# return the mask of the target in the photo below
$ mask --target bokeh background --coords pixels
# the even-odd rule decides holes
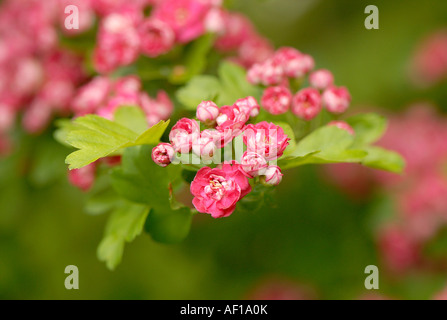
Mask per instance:
[[[18,130],[13,134],[20,144],[12,155],[0,161],[0,299],[242,299],[259,296],[265,285],[273,284],[291,291],[290,296],[323,299],[358,299],[372,293],[364,288],[365,267],[372,264],[380,267],[380,288],[374,294],[399,299],[430,299],[447,285],[447,270],[412,270],[403,274],[390,273],[384,268],[375,239],[374,228],[381,210],[383,194],[363,199],[347,194],[326,179],[320,169],[314,166],[301,167],[287,172],[277,191],[277,205],[256,212],[234,214],[230,218],[215,220],[208,216],[196,216],[189,236],[183,243],[176,245],[160,245],[145,234],[126,246],[122,263],[112,273],[96,257],[96,248],[102,237],[107,216],[89,216],[82,210],[87,196],[67,182],[64,160],[68,150],[54,141],[51,132],[34,138]],[[415,85],[410,76],[411,59],[422,40],[433,32],[447,27],[447,2],[442,0],[419,1],[277,0],[232,0],[232,7],[250,17],[260,32],[278,46],[293,46],[314,56],[318,67],[330,69],[334,73],[337,83],[348,87],[353,97],[353,109],[370,108],[398,111],[417,101],[430,101],[440,110],[447,111],[447,86],[446,81],[423,87]],[[379,8],[380,30],[368,30],[364,28],[365,6],[373,4]],[[64,286],[66,265],[75,265],[79,267],[80,290],[66,290]]]

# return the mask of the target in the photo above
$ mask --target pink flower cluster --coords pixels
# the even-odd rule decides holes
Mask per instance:
[[[97,76],[80,88],[71,102],[71,108],[76,116],[82,116],[88,114],[96,114],[113,121],[113,115],[117,108],[121,106],[136,106],[141,108],[146,115],[149,126],[156,124],[161,120],[165,120],[169,118],[173,111],[174,107],[168,95],[163,91],[159,91],[155,99],[150,97],[147,93],[142,91],[142,85],[140,80],[135,76],[130,76],[124,77],[114,80],[104,76]]]
[[[334,79],[332,73],[326,69],[322,69],[311,72],[314,68],[314,60],[310,55],[304,54],[294,48],[284,47],[279,49],[268,58],[261,63],[254,64],[248,71],[247,76],[248,81],[253,84],[258,84],[265,87],[261,102],[262,107],[272,114],[277,115],[285,113],[290,110],[298,117],[307,121],[316,117],[324,106],[330,113],[339,114],[345,112],[349,106],[351,99],[349,91],[344,87],[338,87],[334,85]],[[310,87],[304,88],[293,94],[292,89],[294,83],[303,81],[307,75]]]
[[[380,146],[400,153],[406,159],[406,173],[402,176],[368,169],[358,165],[346,164],[331,165],[327,171],[332,179],[340,186],[349,192],[355,191],[356,196],[361,189],[364,193],[370,193],[379,186],[392,198],[397,214],[388,222],[380,227],[378,234],[378,243],[385,262],[389,269],[395,271],[404,271],[424,264],[423,248],[426,243],[435,236],[440,229],[447,224],[447,177],[445,171],[445,167],[447,163],[447,119],[439,115],[431,105],[419,104],[412,107],[404,114],[392,116],[388,130],[384,136],[379,142]]]
[[[281,127],[264,121],[256,124],[247,124],[248,120],[259,113],[259,106],[255,98],[249,97],[237,101],[231,106],[218,107],[213,101],[203,101],[197,108],[196,117],[208,127],[202,131],[199,124],[195,119],[181,118],[172,128],[169,135],[170,143],[161,143],[152,149],[152,159],[158,165],[165,167],[175,160],[177,154],[187,154],[191,152],[205,163],[219,164],[216,168],[204,167],[200,169],[191,185],[191,192],[194,197],[193,204],[199,212],[211,214],[213,218],[226,217],[234,212],[237,202],[251,191],[249,180],[259,177],[260,181],[267,185],[278,185],[281,181],[283,176],[279,167],[269,163],[281,157],[290,140]],[[239,135],[242,139],[241,150],[236,150],[238,146],[234,143],[236,153],[240,151],[240,159],[225,160],[222,165],[222,149],[230,143]]]

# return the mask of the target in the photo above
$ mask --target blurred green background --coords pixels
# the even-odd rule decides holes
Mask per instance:
[[[320,299],[355,299],[366,293],[364,268],[371,264],[380,265],[372,234],[371,204],[354,201],[324,181],[317,167],[310,166],[287,172],[277,191],[278,206],[251,213],[237,213],[226,219],[215,220],[206,215],[196,216],[189,237],[180,245],[160,245],[145,234],[126,246],[122,262],[114,272],[109,271],[96,257],[96,248],[102,237],[107,216],[88,216],[83,210],[85,195],[69,185],[64,175],[67,150],[53,141],[50,133],[43,137],[27,137],[18,132],[15,137],[21,143],[14,156],[0,161],[0,299],[242,299],[265,278],[277,276],[312,287]],[[314,56],[318,68],[327,68],[333,71],[337,84],[347,86],[352,93],[354,106],[373,106],[397,110],[416,100],[432,100],[447,111],[447,90],[444,84],[428,89],[414,89],[408,77],[408,66],[411,55],[420,40],[432,31],[447,26],[447,1],[416,1],[278,0],[232,0],[232,7],[250,16],[261,33],[271,39],[276,46],[289,45]],[[399,298],[428,298],[446,284],[447,276],[432,274],[413,274],[399,280],[381,273],[378,293]],[[64,286],[64,268],[72,264],[79,267],[80,290],[66,290]],[[369,3],[379,7],[380,30],[366,30],[364,9]]]

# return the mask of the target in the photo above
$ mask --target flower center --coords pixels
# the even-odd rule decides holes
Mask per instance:
[[[231,188],[229,183],[224,177],[215,175],[211,175],[209,181],[209,185],[205,187],[205,192],[211,197],[215,200],[221,200],[222,198],[225,194],[227,190]]]

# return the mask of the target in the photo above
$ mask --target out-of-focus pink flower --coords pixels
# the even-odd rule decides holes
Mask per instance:
[[[107,103],[104,107],[99,108],[96,113],[100,116],[109,120],[113,120],[115,111],[120,107],[127,106],[140,106],[140,98],[138,94],[132,93],[121,93],[109,99]]]
[[[199,125],[196,120],[186,118],[182,118],[175,124],[171,130],[169,135],[169,139],[176,152],[187,153],[191,150],[194,138],[200,135],[200,129]]]
[[[196,113],[196,116],[198,120],[206,124],[206,125],[210,125],[214,124],[220,112],[219,108],[214,102],[210,101],[203,101],[198,105]]]
[[[236,106],[249,117],[254,117],[258,116],[260,111],[260,107],[257,101],[254,97],[250,96],[248,97],[240,99],[239,99],[233,104]]]
[[[292,112],[297,116],[302,119],[306,120],[310,120],[316,117],[320,112],[322,108],[321,99],[320,93],[316,89],[312,88],[306,88],[297,92],[293,98],[292,103]]]
[[[213,33],[222,34],[225,30],[225,12],[220,8],[211,8],[208,12],[205,18],[204,23],[204,24],[206,31]]]
[[[338,114],[345,112],[348,108],[350,104],[351,100],[351,96],[348,90],[344,87],[337,87],[333,86],[328,88],[323,92],[322,97],[323,104],[329,112]]]
[[[379,232],[379,248],[386,265],[392,272],[403,272],[407,271],[416,264],[419,259],[419,250],[417,244],[408,234],[398,227],[394,226],[388,226]]]
[[[237,61],[245,67],[249,68],[257,63],[261,63],[268,59],[274,53],[274,49],[272,45],[269,40],[261,36],[255,34],[250,36],[244,41],[242,43],[238,50],[238,54]]]
[[[114,85],[114,89],[117,94],[134,94],[138,93],[141,89],[142,87],[141,80],[136,76],[126,76],[116,80]]]
[[[252,124],[247,125],[244,131],[243,139],[248,151],[254,152],[264,156],[266,160],[273,160],[281,157],[284,151],[289,144],[290,138],[286,135],[281,127],[274,124],[263,121],[254,125]]]
[[[162,120],[167,120],[171,115],[174,109],[174,105],[166,92],[162,90],[159,90],[155,99],[153,99],[145,93],[140,93],[141,106],[145,113],[148,121],[149,127],[157,123]]]
[[[186,43],[202,35],[205,31],[204,21],[209,9],[209,5],[197,0],[168,0],[157,3],[152,14],[152,18],[164,22],[170,26],[176,35],[176,40],[182,43]]]
[[[233,13],[227,12],[224,15],[224,31],[222,35],[217,39],[215,45],[218,50],[225,52],[236,50],[242,45],[244,41],[250,37],[254,33],[254,28],[252,24],[248,18],[243,15],[239,13]]]
[[[161,143],[154,147],[151,154],[151,156],[153,161],[158,165],[162,167],[164,167],[168,166],[171,162],[175,155],[175,151],[171,144],[167,143]]]
[[[263,183],[269,185],[273,186],[277,186],[282,180],[283,175],[280,168],[278,166],[272,165],[267,167],[264,174],[264,178]]]
[[[13,127],[15,118],[16,117],[16,113],[14,109],[8,105],[0,102],[0,135],[8,131]]]
[[[90,29],[93,25],[95,21],[95,13],[92,4],[96,0],[84,0],[80,1],[64,0],[58,0],[60,4],[59,10],[61,11],[58,14],[60,18],[60,29],[66,34],[71,35],[75,35],[80,34]],[[78,28],[68,29],[65,25],[66,20],[71,12],[65,12],[65,8],[71,5],[75,5],[78,10],[78,21],[79,23]]]
[[[230,165],[225,163],[219,168],[212,169],[208,167],[201,168],[197,173],[191,185],[191,193],[194,195],[193,204],[199,212],[211,214],[213,218],[227,217],[233,213],[236,207],[237,202],[251,191],[251,187],[246,176],[242,173],[239,164]]]
[[[43,100],[36,98],[31,104],[25,111],[22,119],[22,123],[24,128],[28,133],[35,134],[42,132],[47,126],[51,118],[52,112],[51,106],[50,106]]]
[[[292,95],[289,89],[283,86],[277,86],[273,87],[268,87],[264,92],[261,101],[262,106],[270,113],[276,115],[282,114],[288,111],[290,107],[292,99]]]
[[[21,59],[18,65],[13,81],[13,87],[16,92],[20,94],[26,95],[31,94],[36,92],[41,85],[44,79],[44,72],[42,64],[38,60],[34,58],[24,58],[26,59]]]
[[[248,178],[252,178],[265,174],[265,171],[267,167],[267,162],[264,157],[254,152],[246,151],[243,155],[241,159],[241,163],[240,164],[243,172]]]
[[[98,42],[94,52],[94,64],[98,72],[103,73],[107,73],[112,71],[118,67],[128,65],[134,62],[138,56],[140,51],[140,37],[131,18],[123,14],[113,13],[104,18],[100,26],[100,29],[98,33]]]
[[[278,62],[282,67],[284,73],[287,77],[294,78],[300,78],[309,72],[314,68],[314,60],[310,55],[304,54],[294,48],[288,47],[282,47],[276,51],[272,59]]]
[[[93,80],[82,87],[78,91],[78,92],[71,102],[71,107],[74,112],[77,116],[82,116],[86,114],[95,113],[97,109],[105,103],[110,91],[111,85],[110,81],[107,77],[96,76]]]
[[[344,121],[336,120],[335,120],[328,123],[328,126],[335,126],[338,128],[346,131],[352,135],[355,135],[355,133],[353,129],[349,124]]]
[[[81,168],[77,169],[69,170],[68,175],[69,182],[74,186],[80,189],[85,192],[89,190],[93,185],[95,180],[96,168],[96,163],[90,163],[90,164]]]
[[[216,149],[220,146],[221,138],[221,134],[219,131],[212,129],[207,129],[199,133],[201,134],[196,136],[198,137],[193,139],[192,150],[196,155],[201,157],[205,161],[211,160],[214,156]]]
[[[322,90],[324,90],[334,84],[334,79],[333,75],[329,70],[325,69],[320,69],[313,72],[309,75],[309,81],[311,85],[317,89]]]
[[[414,83],[423,86],[431,85],[446,78],[447,78],[447,30],[441,30],[435,32],[424,39],[417,49],[412,59],[411,68],[411,76]]]
[[[142,53],[150,57],[156,57],[160,55],[164,54],[170,51],[174,45],[175,40],[175,36],[174,32],[168,24],[158,20],[149,19],[144,22],[139,28],[139,32],[141,40],[141,49]]]

